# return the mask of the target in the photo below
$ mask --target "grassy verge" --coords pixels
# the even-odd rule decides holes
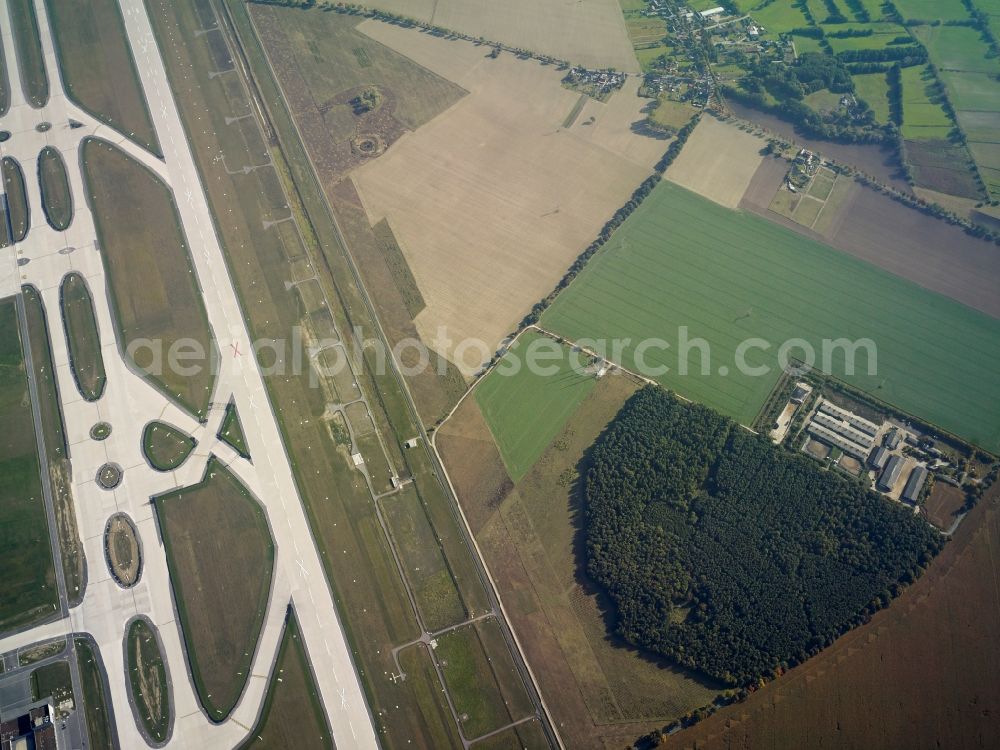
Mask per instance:
[[[172,709],[170,704],[167,672],[156,634],[147,622],[141,618],[133,621],[126,634],[127,667],[131,693],[141,722],[149,737],[158,743],[166,740],[169,733]]]
[[[60,68],[67,95],[96,118],[106,123],[158,156],[162,155],[133,58],[118,3],[113,0],[90,0],[76,3],[59,0],[45,0]]]
[[[104,749],[113,747],[113,740],[115,733],[106,695],[105,686],[102,677],[99,656],[89,640],[85,638],[76,638],[75,645],[80,673],[83,707],[91,747]]]
[[[36,701],[51,697],[56,707],[62,701],[73,697],[73,693],[69,663],[63,659],[38,668],[31,672],[30,680],[32,699]]]
[[[458,623],[465,619],[467,615],[464,605],[433,529],[428,520],[420,497],[412,487],[407,487],[404,491],[383,499],[382,506],[386,521],[422,615],[423,622],[428,631],[434,632]]]
[[[55,614],[58,606],[57,587],[42,490],[40,470],[24,358],[14,297],[0,302],[0,424],[5,425],[0,441],[0,527],[0,557],[3,561],[4,594],[0,601],[0,633],[26,626]]]
[[[86,581],[85,556],[77,525],[71,482],[71,470],[60,399],[52,357],[47,316],[40,295],[34,287],[26,286],[22,288],[36,384],[40,401],[39,405],[58,532],[64,576],[70,607],[82,601]]]
[[[263,509],[233,475],[215,460],[210,460],[202,483],[155,498],[155,508],[169,567],[175,606],[181,623],[189,666],[201,703],[214,721],[223,721],[234,708],[246,684],[266,610],[274,563],[274,548]]]
[[[37,108],[44,106],[49,97],[49,85],[41,46],[39,30],[33,0],[9,0],[8,6],[21,80],[25,96],[31,105]]]
[[[246,443],[245,434],[235,404],[231,402],[227,405],[224,418],[220,427],[218,437],[235,450],[245,459],[250,459],[250,454]]]
[[[86,139],[82,146],[85,182],[109,282],[119,344],[123,351],[140,340],[150,340],[152,345],[139,345],[131,359],[146,374],[150,381],[183,408],[199,418],[205,418],[215,381],[210,362],[215,353],[215,345],[171,191],[150,171],[114,146],[96,139]],[[170,367],[167,355],[175,345],[184,358],[182,367]],[[192,376],[179,371],[195,364],[200,368]]]
[[[106,384],[106,376],[101,348],[101,342],[91,294],[87,283],[79,273],[71,272],[64,277],[60,290],[62,317],[66,330],[71,370],[80,393],[87,401],[96,401],[103,394]]]
[[[171,471],[181,465],[187,458],[196,446],[195,439],[178,429],[166,423],[154,421],[146,425],[142,439],[143,453],[154,469],[163,472]]]
[[[30,214],[23,170],[18,162],[11,157],[4,157],[0,163],[0,172],[2,172],[3,182],[7,200],[7,213],[10,226],[10,242],[21,242],[26,235],[30,226]]]
[[[47,146],[39,153],[38,172],[43,208],[48,222],[55,230],[64,231],[70,225],[73,214],[72,196],[63,159],[58,150],[51,146]]]
[[[263,706],[258,721],[247,740],[240,746],[240,750],[281,750],[292,747],[302,750],[334,750],[332,735],[315,682],[294,613],[289,609],[284,634]]]
[[[495,620],[486,620],[448,633],[438,638],[434,655],[442,671],[467,738],[475,738],[496,730],[509,723],[523,718],[531,713],[531,705],[507,654]]]

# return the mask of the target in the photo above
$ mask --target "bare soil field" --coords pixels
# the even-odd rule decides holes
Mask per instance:
[[[767,208],[783,180],[788,166],[784,160],[768,158],[763,162],[748,187],[740,206],[759,215],[870,263],[910,281],[995,317],[1000,317],[1000,297],[995,290],[1000,287],[1000,254],[993,243],[972,237],[953,226],[903,205],[876,191],[855,182],[833,211],[831,200],[816,226],[815,232]]]
[[[741,130],[737,126],[706,115],[701,120],[678,156],[665,174],[666,178],[701,195],[729,208],[736,208],[764,158],[760,152],[767,144],[763,139]]]
[[[607,376],[600,381],[540,459],[515,489],[510,487],[501,459],[473,398],[468,400],[441,430],[437,440],[450,475],[522,645],[540,683],[540,689],[568,748],[617,748],[670,719],[711,702],[717,691],[663,662],[651,659],[613,638],[607,600],[591,585],[583,569],[580,475],[587,450],[637,386],[625,377]]]
[[[725,709],[665,742],[667,748],[710,750],[750,747],[776,750],[805,748],[868,748],[875,750],[902,748],[983,748],[1000,746],[1000,725],[995,718],[1000,710],[1000,654],[994,646],[1000,636],[1000,606],[997,556],[1000,543],[1000,485],[994,485],[925,574],[869,623],[850,632],[818,656],[754,693],[746,702]]]
[[[566,60],[572,64],[595,68],[611,67],[628,72],[640,72],[617,0],[579,0],[575,2],[560,0],[508,0],[502,4],[483,0],[372,0],[368,6],[399,14],[451,30]]]
[[[539,298],[548,293],[577,255],[645,177],[665,148],[661,140],[634,134],[622,144],[621,129],[635,120],[627,108],[607,107],[601,115],[622,125],[588,133],[586,139],[562,128],[579,95],[561,87],[561,73],[551,67],[505,55],[492,60],[475,44],[446,39],[374,21],[367,21],[358,28],[420,64],[452,80],[471,93],[445,113],[401,140],[383,156],[364,165],[352,175],[371,223],[389,220],[427,306],[414,320],[422,339],[467,374],[475,371]],[[452,351],[456,341],[477,340],[484,344],[462,353]]]
[[[964,505],[966,500],[965,493],[959,488],[941,481],[937,481],[923,506],[922,511],[926,519],[940,529],[946,530],[951,527]]]

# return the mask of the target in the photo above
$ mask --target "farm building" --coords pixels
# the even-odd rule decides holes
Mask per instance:
[[[903,463],[903,458],[898,455],[892,455],[882,472],[877,483],[877,488],[884,492],[890,492],[897,482],[901,472]]]
[[[839,448],[844,452],[862,461],[866,459],[871,447],[865,448],[860,445],[823,425],[813,421],[808,426],[807,430],[818,439]]]
[[[806,400],[813,390],[809,384],[802,382],[797,382],[789,401],[795,404],[802,404]]]
[[[913,504],[917,503],[922,489],[926,481],[927,475],[927,469],[923,466],[917,466],[911,473],[908,479],[902,494],[902,499]]]
[[[888,461],[890,456],[889,452],[884,447],[878,446],[871,455],[868,462],[871,467],[876,470],[882,470]]]
[[[898,448],[901,441],[901,436],[898,429],[894,429],[887,435],[884,446],[890,450],[894,450]]]
[[[870,451],[873,444],[873,437],[858,430],[847,422],[836,418],[828,414],[821,412],[817,412],[813,418],[815,422],[839,434],[855,443],[865,451],[865,457]]]
[[[858,430],[872,436],[876,435],[880,426],[852,412],[824,399],[820,405],[820,411],[847,422],[853,427]]]

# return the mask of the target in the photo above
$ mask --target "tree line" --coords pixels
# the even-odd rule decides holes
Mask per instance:
[[[827,470],[811,459],[776,446],[702,405],[685,403],[661,388],[649,386],[631,398],[593,449],[585,481],[587,562],[590,575],[605,588],[616,606],[618,632],[629,642],[734,686],[746,686],[798,664],[883,607],[918,575],[942,547],[942,538],[925,523],[857,482]]]

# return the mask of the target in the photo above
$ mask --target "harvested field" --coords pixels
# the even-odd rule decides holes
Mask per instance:
[[[475,398],[467,398],[436,434],[435,443],[440,452],[473,533],[478,536],[482,528],[497,510],[514,485],[506,469],[489,427]]]
[[[665,174],[666,178],[713,201],[730,208],[736,208],[764,158],[761,152],[766,145],[766,141],[749,133],[742,131],[735,125],[723,122],[713,117],[705,116],[700,121],[682,150]]]
[[[803,338],[814,353],[817,366],[899,409],[918,416],[990,451],[1000,448],[1000,393],[996,393],[994,353],[1000,353],[1000,321],[749,214],[729,211],[666,181],[661,182],[568,288],[542,316],[542,325],[572,340],[655,342],[666,339],[670,349],[646,348],[640,362],[634,342],[620,353],[628,367],[647,371],[665,385],[750,425],[769,395],[779,373],[776,352]],[[849,369],[843,348],[831,344],[844,337],[853,342],[870,341],[856,350],[857,359]],[[737,347],[751,339],[765,340],[767,347],[748,346],[737,356]],[[708,347],[689,342],[702,337]],[[872,368],[872,343],[878,365]],[[888,221],[887,227],[906,226]]]
[[[203,482],[153,499],[170,571],[170,581],[185,643],[186,656],[201,703],[214,721],[222,721],[234,708],[246,684],[266,610],[272,575],[274,548],[263,508],[228,470],[214,459],[209,462]]]
[[[505,44],[568,61],[572,64],[595,68],[610,67],[629,72],[639,72],[618,0],[583,0],[573,3],[566,3],[559,0],[509,0],[501,5],[482,0],[374,0],[368,6],[399,14],[471,36]]]
[[[605,124],[601,129],[585,108],[570,131],[561,128],[579,95],[563,88],[559,70],[504,55],[490,60],[472,43],[448,40],[370,20],[359,26],[365,33],[462,86],[471,93],[449,111],[398,142],[388,153],[356,170],[353,177],[371,224],[388,219],[427,306],[414,320],[421,339],[467,374],[475,372],[538,299],[546,295],[603,225],[648,174],[666,147],[662,140],[631,133],[626,139],[621,132],[637,119],[629,110],[627,94],[619,92],[598,113]]]
[[[45,0],[63,81],[67,95],[96,118],[106,123],[158,156],[162,156],[132,55],[118,3],[113,0],[89,0],[83,3],[64,2],[60,0]]]
[[[780,750],[810,747],[892,750],[903,747],[982,748],[1000,745],[1000,725],[994,720],[1000,708],[1000,655],[993,646],[1000,637],[1000,608],[997,597],[996,549],[1000,541],[1000,485],[994,485],[922,577],[869,623],[850,632],[814,658],[752,694],[747,701],[722,710],[692,728],[674,735],[664,745],[672,749],[724,750],[736,747],[763,747]]]
[[[931,492],[927,497],[922,507],[922,513],[926,519],[940,529],[947,530],[951,527],[964,507],[966,500],[966,494],[959,488],[942,481],[936,481]]]
[[[9,0],[8,5],[15,47],[21,80],[20,84],[27,100],[33,107],[40,108],[47,104],[49,93],[49,84],[40,39],[38,23],[33,0]],[[13,81],[11,85],[19,85]]]
[[[515,482],[519,481],[529,470],[597,382],[595,371],[585,372],[590,363],[590,356],[577,354],[534,330],[530,330],[521,335],[498,365],[477,387],[474,394],[502,455],[509,474]]]
[[[147,460],[154,469],[164,472],[174,470],[184,462],[196,446],[196,440],[168,423],[154,421],[147,424],[143,432],[142,442],[143,452]]]
[[[318,692],[294,613],[290,608],[286,618],[285,630],[263,706],[257,723],[244,743],[240,746],[240,750],[282,750],[293,747],[299,750],[334,750],[333,741],[320,696]]]
[[[54,147],[46,147],[39,153],[38,164],[38,176],[42,198],[42,204],[47,220],[51,227],[59,231],[67,229],[72,219],[73,213],[72,196],[62,155]]]
[[[171,191],[144,167],[116,147],[96,139],[86,139],[81,147],[84,177],[108,280],[120,347],[125,351],[137,339],[148,339],[159,344],[159,364],[155,347],[139,346],[130,359],[147,374],[148,379],[182,407],[201,419],[206,414],[215,380],[209,360],[215,355],[215,345]],[[191,339],[181,350],[186,353],[199,349],[182,369],[166,366],[166,355],[179,339]],[[189,376],[176,371],[200,364],[199,372]]]
[[[137,582],[141,573],[142,564],[138,533],[131,519],[125,513],[117,513],[109,519],[105,528],[105,553],[110,573],[119,584],[128,589]]]
[[[94,311],[93,301],[87,282],[79,273],[71,272],[64,277],[60,287],[60,298],[62,317],[67,339],[71,369],[79,391],[86,400],[95,401],[100,398],[106,385],[106,376],[101,348],[100,335]]]
[[[47,316],[40,295],[34,287],[26,286],[22,289],[35,377],[40,402],[39,407],[53,498],[64,576],[69,601],[73,607],[82,600],[86,581],[84,552],[78,529],[71,482],[71,471],[59,393],[51,351]]]
[[[10,225],[11,233],[10,240],[15,243],[22,241],[27,234],[30,226],[30,214],[25,183],[25,176],[20,164],[13,157],[4,157],[0,163],[6,200],[7,217]]]
[[[514,491],[506,488],[502,504],[469,482],[456,483],[464,511],[470,519],[480,519],[476,536],[545,698],[568,748],[618,748],[660,723],[710,702],[717,692],[658,660],[652,660],[609,636],[608,604],[585,576],[582,542],[582,499],[578,477],[586,470],[585,454],[637,385],[625,376],[606,375],[596,385]],[[480,419],[471,398],[441,430],[438,439],[451,479],[486,471],[485,449],[475,447],[477,442],[490,439],[469,426]],[[497,449],[491,463],[503,470]]]
[[[0,443],[0,475],[5,479],[0,485],[0,527],[5,531],[0,538],[0,557],[3,561],[4,596],[0,600],[0,634],[53,616],[57,610],[56,578],[42,493],[39,463],[24,358],[14,297],[0,302],[0,422],[4,427]]]
[[[167,739],[172,721],[172,707],[170,703],[168,675],[155,627],[144,618],[136,618],[128,628],[125,646],[130,687],[137,719],[147,735],[153,742],[162,743]]]

